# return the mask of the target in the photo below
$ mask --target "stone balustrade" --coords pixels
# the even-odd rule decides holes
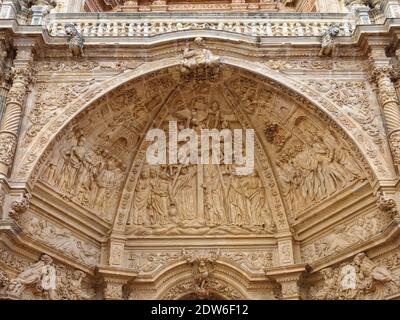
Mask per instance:
[[[199,16],[177,15],[171,15],[121,14],[106,14],[98,15],[90,13],[83,13],[78,16],[65,14],[51,14],[47,23],[47,28],[51,36],[65,36],[65,25],[72,22],[84,37],[150,37],[156,35],[185,30],[211,30],[224,31],[253,36],[268,37],[282,37],[321,36],[331,25],[335,24],[339,26],[340,30],[339,36],[351,36],[355,28],[355,22],[349,15],[335,14],[333,17],[329,15],[323,16],[319,14],[307,14],[307,19],[299,20],[299,14],[271,14],[265,15],[261,14],[251,17],[247,15],[207,14]]]

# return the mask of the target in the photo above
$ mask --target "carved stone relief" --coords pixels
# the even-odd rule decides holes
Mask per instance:
[[[80,261],[80,262],[90,266],[95,266],[99,261],[99,249],[85,241],[78,238],[67,228],[58,226],[49,220],[43,218],[28,212],[21,217],[20,222],[22,229],[30,236],[54,248],[64,254]]]
[[[174,81],[181,77],[174,71],[164,70],[144,77],[133,84],[128,84],[101,98],[94,107],[83,113],[65,130],[56,147],[49,154],[46,167],[41,171],[40,180],[65,199],[76,203],[111,223],[120,196],[122,200],[116,222],[122,228],[125,219],[131,232],[137,236],[200,234],[218,235],[227,233],[238,235],[254,233],[271,235],[276,228],[285,228],[285,210],[290,212],[289,217],[293,222],[302,212],[357,182],[366,180],[363,170],[344,140],[334,130],[308,114],[298,103],[282,95],[258,78],[227,70],[223,72],[230,81],[221,78],[191,84],[179,83],[174,86]],[[150,124],[151,118],[153,127],[163,128],[168,133],[168,123],[172,120],[176,121],[178,128],[207,129],[236,129],[255,128],[257,139],[255,145],[256,168],[254,174],[249,176],[236,176],[232,174],[234,165],[180,165],[150,166],[144,164],[145,151],[149,144],[144,142],[144,133]],[[269,163],[277,174],[281,190],[288,206],[284,209],[272,172]],[[133,160],[133,166],[121,195],[122,182]],[[268,144],[268,152],[261,146],[263,140]]]
[[[377,104],[371,98],[370,89],[367,85],[365,81],[357,80],[350,81],[336,80],[320,80],[316,81],[311,81],[305,82],[311,87],[333,102],[361,125],[381,151],[383,150],[384,132],[382,121],[380,120],[379,108],[373,106]]]
[[[304,262],[313,262],[324,257],[337,253],[355,244],[360,243],[369,239],[383,230],[383,228],[387,226],[390,220],[390,216],[385,216],[379,211],[378,211],[358,218],[350,223],[338,225],[331,233],[323,237],[311,244],[306,245],[301,249],[302,257]]]
[[[149,74],[138,87],[128,86],[118,89],[110,95],[101,99],[98,103],[98,107],[91,112],[82,114],[79,121],[78,120],[68,128],[62,142],[58,143],[40,176],[40,180],[61,195],[65,200],[74,202],[84,207],[106,221],[111,222],[117,205],[119,192],[125,171],[130,160],[138,142],[141,138],[150,118],[149,113],[162,100],[158,94],[159,90],[166,92],[172,83],[164,77],[153,78]],[[160,89],[158,85],[165,86]]]
[[[29,266],[25,266],[22,271],[14,278],[10,279],[6,273],[0,270],[0,278],[2,279],[0,287],[0,296],[7,297],[29,299],[72,300],[77,300],[90,299],[94,297],[94,293],[93,289],[85,287],[82,282],[86,275],[83,271],[70,269],[62,265],[56,264],[50,256],[43,254],[37,262]]]
[[[354,71],[366,69],[367,67],[363,62],[351,60],[325,59],[316,59],[304,60],[298,59],[294,60],[278,59],[271,59],[264,63],[268,67],[274,70],[284,72],[309,71],[313,72],[336,71],[346,71],[350,70]]]
[[[133,271],[139,274],[139,275],[151,273],[161,270],[171,263],[180,261],[189,254],[193,255],[214,256],[228,262],[237,265],[247,271],[258,273],[264,273],[265,269],[272,268],[275,264],[273,251],[269,250],[248,250],[232,251],[224,249],[218,251],[218,255],[215,250],[189,250],[187,249],[183,251],[165,251],[161,253],[160,252],[142,251],[128,251],[126,254],[126,266]]]
[[[26,144],[30,144],[37,134],[49,120],[53,118],[71,101],[80,97],[80,95],[87,91],[95,82],[94,79],[86,82],[62,83],[54,83],[38,84],[36,90],[35,101],[31,111],[28,117],[29,124],[25,134],[24,143]]]
[[[335,267],[329,267],[320,271],[323,277],[322,282],[311,287],[309,291],[309,296],[311,299],[326,300],[353,300],[366,299],[381,300],[386,296],[398,292],[400,283],[399,277],[393,274],[385,265],[374,262],[364,253],[360,253],[355,256],[351,262],[345,263]]]
[[[275,161],[277,176],[281,183],[281,190],[287,202],[293,221],[306,209],[324,200],[357,181],[365,180],[365,174],[344,141],[338,145],[337,141],[342,139],[330,128],[307,115],[296,103],[284,97],[278,95],[266,85],[246,77],[231,81],[231,87],[238,88],[236,93],[238,102],[253,121],[256,128],[261,128],[266,140],[273,148],[269,148],[269,154]]]

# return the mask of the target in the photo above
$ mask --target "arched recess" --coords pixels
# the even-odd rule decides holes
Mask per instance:
[[[339,146],[343,146],[342,159],[336,159],[336,166],[342,161],[355,165],[357,169],[348,170],[343,163],[339,166],[353,182],[351,176],[372,182],[378,173],[368,165],[375,160],[366,157],[367,151],[361,147],[354,137],[354,133],[360,133],[358,125],[349,117],[338,110],[328,99],[324,105],[309,98],[302,91],[302,85],[255,63],[245,62],[229,57],[223,57],[223,72],[236,76],[251,79],[257,83],[256,96],[273,91],[274,97],[290,100],[291,104],[298,104],[304,112],[296,114],[296,111],[283,108],[267,122],[257,122],[252,113],[253,103],[257,104],[262,101],[249,101],[249,105],[240,107],[235,111],[235,98],[240,98],[240,94],[234,94],[223,78],[220,83],[221,93],[225,94],[224,102],[232,111],[242,128],[255,128],[257,139],[256,147],[261,151],[256,167],[270,205],[275,227],[279,231],[287,231],[297,208],[289,207],[287,197],[296,197],[292,189],[289,195],[284,185],[286,181],[277,181],[277,176],[282,176],[278,170],[287,170],[284,165],[290,163],[291,159],[282,160],[271,162],[271,155],[291,138],[283,124],[289,124],[289,130],[296,126],[304,128],[304,132],[308,131],[308,138],[316,134],[319,138],[320,148],[334,147],[333,139],[340,141]],[[100,84],[72,103],[59,115],[43,128],[42,132],[37,137],[14,173],[16,179],[29,180],[30,186],[33,190],[40,175],[55,176],[56,172],[44,171],[51,159],[54,144],[64,140],[68,131],[91,113],[95,114],[97,105],[110,98],[106,95],[121,92],[142,77],[150,80],[164,74],[174,80],[168,92],[154,106],[160,112],[164,112],[163,105],[167,104],[179,86],[179,59],[173,58],[143,65],[135,70],[127,72],[113,79]],[[134,163],[133,154],[127,154],[131,159],[124,164],[104,163],[104,166],[113,166],[111,172],[117,166],[124,180],[120,198],[116,196],[118,207],[117,215],[109,217],[108,222],[114,222],[112,229],[119,232],[125,231],[132,205],[133,196],[141,169]],[[118,141],[114,141],[108,145],[112,153],[121,152],[123,146],[130,143],[126,137],[120,137]],[[69,143],[83,143],[79,134],[70,137]],[[311,122],[319,120],[321,125],[308,124],[307,115],[315,118]],[[343,178],[335,174],[331,168],[333,177],[346,187]],[[328,138],[319,136],[317,132],[324,127]],[[80,202],[90,201],[77,191]],[[144,156],[138,139],[138,154]],[[103,193],[103,199],[112,199],[108,193]],[[152,123],[148,121],[141,129],[149,128]],[[302,140],[301,135],[295,133],[297,140]],[[279,112],[287,114],[280,120]],[[251,95],[247,93],[243,97],[251,99]],[[269,150],[273,145],[276,150],[271,153]],[[318,196],[322,199],[328,195],[323,194]],[[163,82],[158,82],[158,86],[163,86]],[[329,152],[323,150],[319,152],[323,154]],[[309,146],[314,142],[306,141]],[[265,86],[265,90],[259,87]],[[135,95],[130,97],[136,99]]]
[[[263,279],[256,281],[249,279],[245,273],[231,264],[221,261],[211,261],[205,258],[203,262],[208,275],[202,279],[201,274],[201,269],[199,269],[199,263],[201,260],[196,260],[192,263],[182,260],[167,266],[159,271],[153,282],[153,286],[157,288],[157,295],[153,298],[163,300],[179,300],[185,297],[190,296],[196,299],[205,299],[209,300],[212,296],[221,298],[225,300],[246,300],[251,299],[251,287],[265,288],[264,296],[270,298],[274,296],[273,289],[275,285]],[[135,286],[138,291],[140,296],[140,286]]]
[[[392,169],[381,154],[372,154],[373,147],[368,137],[359,124],[354,121],[350,116],[342,112],[332,101],[320,96],[317,91],[312,91],[301,83],[262,64],[227,56],[222,57],[223,64],[245,70],[264,79],[281,90],[283,94],[287,94],[305,104],[318,115],[334,124],[342,130],[342,135],[350,139],[355,146],[360,158],[367,162],[370,168],[369,176],[370,180],[378,180],[391,179]],[[61,113],[47,123],[26,150],[23,157],[17,164],[12,173],[13,180],[27,183],[31,188],[35,184],[39,169],[46,160],[48,153],[56,139],[73,119],[86,110],[94,103],[102,97],[126,83],[144,75],[168,68],[180,65],[181,61],[179,57],[173,57],[143,64],[136,69],[127,71],[112,78],[96,84],[89,88],[84,94],[67,105]],[[314,98],[319,96],[319,100]]]

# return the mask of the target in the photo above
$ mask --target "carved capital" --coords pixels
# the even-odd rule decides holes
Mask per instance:
[[[369,81],[378,85],[379,87],[379,82],[385,80],[385,81],[390,80],[391,77],[393,72],[393,68],[390,64],[378,65],[372,63],[372,65],[369,72]]]
[[[9,166],[11,165],[13,160],[16,146],[16,137],[13,135],[7,132],[4,132],[0,133],[0,163],[5,164],[3,165]]]
[[[127,282],[126,280],[110,278],[105,278],[104,281],[104,299],[107,300],[123,300],[123,287]]]
[[[300,300],[300,289],[299,282],[303,274],[306,270],[304,265],[292,265],[287,267],[276,268],[270,269],[266,271],[266,275],[277,282],[281,285],[281,295],[282,299],[287,300]]]

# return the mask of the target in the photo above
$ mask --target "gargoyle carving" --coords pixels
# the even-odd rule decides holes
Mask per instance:
[[[338,35],[340,31],[339,26],[335,24],[333,24],[323,33],[322,38],[321,49],[318,56],[323,57],[332,56],[335,47],[335,43],[334,38],[336,38]]]
[[[68,42],[69,48],[73,56],[80,57],[78,56],[83,56],[84,40],[82,36],[78,30],[76,28],[74,24],[66,24],[65,27],[65,32],[68,38]]]
[[[387,199],[382,191],[379,191],[376,196],[377,196],[377,205],[380,210],[384,212],[389,214],[392,218],[399,217],[399,212],[397,206],[397,205],[394,199]]]
[[[28,210],[30,201],[32,195],[28,192],[26,192],[23,196],[21,200],[17,201],[13,201],[11,204],[11,209],[9,213],[9,217],[10,217],[17,222],[19,221],[21,214],[22,214]]]

